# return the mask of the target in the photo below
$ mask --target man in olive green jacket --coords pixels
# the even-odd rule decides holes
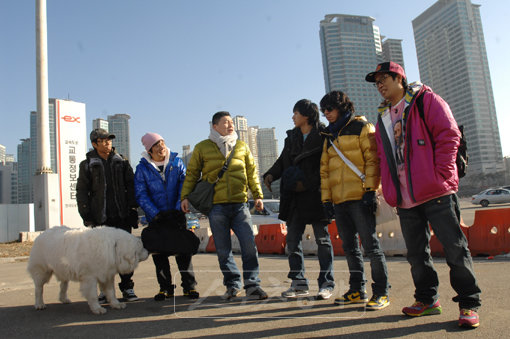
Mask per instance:
[[[232,151],[234,152],[227,169],[221,179],[216,183],[213,201],[213,206],[208,216],[219,262],[224,277],[223,282],[227,289],[222,298],[226,301],[236,297],[240,292],[242,286],[240,272],[235,263],[232,252],[230,229],[235,233],[239,241],[242,255],[244,287],[247,296],[259,299],[266,299],[267,295],[260,287],[258,255],[252,228],[251,216],[247,205],[248,187],[252,192],[257,210],[263,210],[262,192],[257,175],[255,162],[247,144],[239,140],[234,130],[233,120],[228,112],[221,111],[213,115],[210,137],[196,145],[188,165],[186,177],[181,192],[181,209],[185,212],[189,212],[188,194],[192,192],[199,178],[213,182],[218,178],[218,174]]]

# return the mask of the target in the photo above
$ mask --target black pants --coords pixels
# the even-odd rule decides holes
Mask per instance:
[[[106,226],[113,227],[124,230],[125,231],[129,233],[131,233],[131,228],[130,226],[126,226],[127,224],[126,222],[119,218],[115,218],[109,217],[104,223]],[[120,279],[120,283],[118,285],[120,290],[123,291],[129,289],[133,289],[134,287],[134,281],[132,280],[133,272],[125,274],[119,274]]]
[[[165,290],[171,292],[175,289],[172,283],[172,276],[170,270],[169,254],[153,254],[152,256],[155,266],[157,279],[161,290]],[[191,261],[192,255],[176,255],[175,257],[179,271],[180,271],[182,281],[181,286],[187,290],[195,289],[196,282]]]

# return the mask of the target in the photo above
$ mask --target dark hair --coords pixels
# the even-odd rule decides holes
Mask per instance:
[[[406,78],[402,77],[402,79],[401,83],[403,87],[404,90],[407,90],[408,86]],[[392,78],[394,81],[395,79],[399,74],[398,74],[394,72],[388,72],[388,73]]]
[[[347,112],[355,112],[354,105],[350,100],[346,94],[340,91],[331,91],[322,98],[320,102],[321,111],[324,113],[325,109],[328,108],[334,109],[338,109],[340,114]]]
[[[294,105],[293,112],[299,112],[302,116],[307,117],[308,117],[308,124],[315,127],[318,125],[319,119],[319,113],[318,106],[314,103],[311,101],[307,99],[301,99]]]
[[[215,113],[212,118],[212,123],[213,125],[217,125],[221,119],[222,117],[226,116],[230,116],[230,113],[226,111],[220,111],[216,113]]]

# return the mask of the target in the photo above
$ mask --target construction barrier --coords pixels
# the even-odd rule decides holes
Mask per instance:
[[[285,224],[268,224],[266,225],[259,225],[259,230],[257,235],[255,238],[256,245],[259,253],[264,254],[285,254],[286,236],[287,232]]]
[[[241,253],[241,250],[240,243],[236,235],[232,232],[231,235],[232,252],[235,253]],[[256,225],[252,225],[252,230],[255,237],[258,233],[258,226]]]
[[[475,213],[475,217],[473,225],[468,228],[469,240],[469,246],[472,256],[492,256],[501,254],[510,253],[510,208],[500,208],[502,209],[478,210]]]
[[[328,226],[328,232],[329,232],[333,248],[334,255],[337,256],[343,256],[344,254],[343,248],[342,245],[342,241],[338,233],[338,231],[335,220],[333,220]]]
[[[316,244],[316,240],[312,225],[308,224],[305,228],[302,238],[302,246],[303,254],[306,255],[317,255],[318,251],[318,245]]]
[[[209,227],[203,227],[194,230],[195,234],[199,239],[200,240],[200,244],[198,250],[198,252],[202,252],[200,253],[206,252],[206,248],[209,243],[209,239],[212,237],[212,233]]]
[[[376,232],[381,248],[386,256],[404,256],[407,254],[407,250],[401,229],[400,223],[399,219],[376,225]]]

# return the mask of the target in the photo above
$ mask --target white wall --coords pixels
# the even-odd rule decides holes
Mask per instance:
[[[35,232],[34,213],[34,203],[30,204],[0,204],[0,243],[15,241],[19,239],[19,232]]]

